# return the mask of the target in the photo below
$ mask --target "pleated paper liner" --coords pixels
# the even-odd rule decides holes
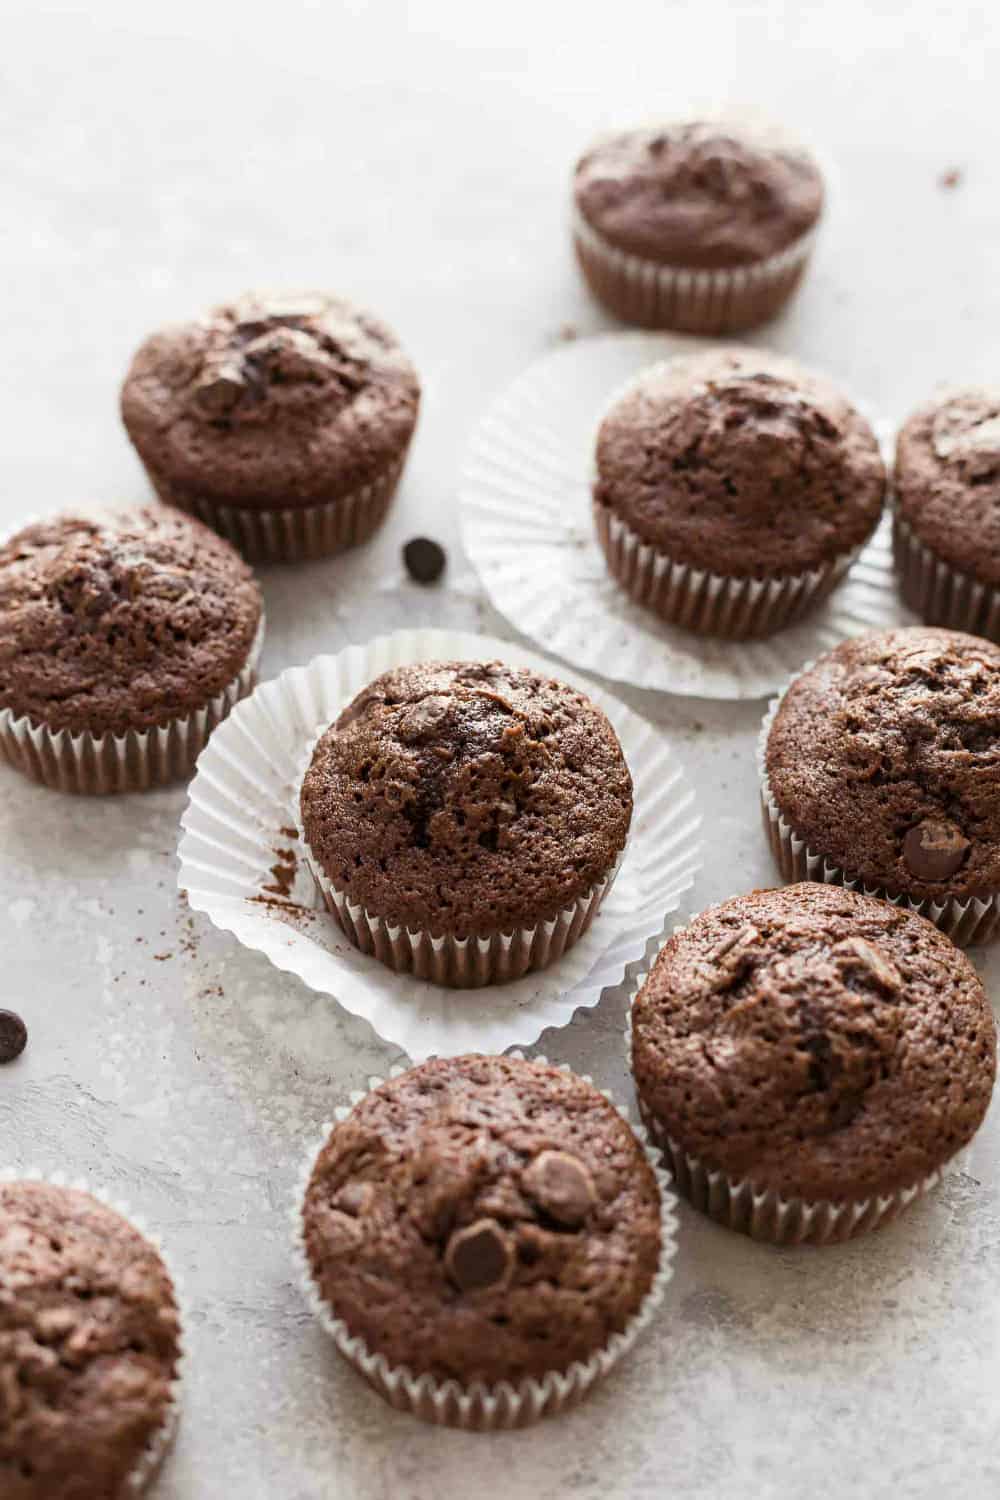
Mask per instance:
[[[885,1225],[939,1182],[943,1173],[939,1170],[907,1187],[884,1195],[870,1195],[862,1199],[810,1200],[754,1185],[752,1177],[735,1178],[708,1166],[682,1146],[647,1107],[636,1089],[637,1108],[651,1140],[661,1151],[677,1192],[699,1211],[725,1227],[763,1242],[780,1245],[821,1245],[843,1242]],[[632,1041],[631,1008],[659,953],[655,949],[634,975],[630,987],[624,1040],[626,1067],[632,1074]]]
[[[192,514],[233,543],[249,562],[290,562],[323,558],[368,540],[383,521],[400,482],[406,458],[405,453],[379,477],[351,493],[330,501],[269,509],[227,504],[178,486],[157,471],[146,470],[161,501]]]
[[[183,821],[178,882],[193,907],[317,991],[333,997],[414,1059],[476,1051],[498,1052],[534,1041],[545,1027],[566,1025],[577,1008],[596,1004],[603,988],[620,983],[625,969],[678,906],[700,865],[699,818],[692,791],[663,734],[611,696],[528,649],[500,640],[458,632],[431,629],[400,632],[317,659],[258,687],[216,732],[200,760]],[[633,778],[635,810],[629,841],[618,875],[594,919],[562,957],[547,968],[467,994],[388,968],[353,945],[328,913],[299,848],[299,872],[288,900],[265,894],[279,849],[287,849],[290,811],[308,746],[361,689],[386,670],[407,662],[437,659],[500,660],[537,669],[582,688],[608,716],[620,739]]]
[[[769,734],[784,694],[770,702],[762,724],[757,745],[757,761],[764,832],[784,882],[816,881],[840,885],[869,896],[878,897],[915,912],[933,922],[958,945],[964,947],[993,941],[1000,930],[1000,892],[988,895],[963,897],[951,896],[939,901],[928,897],[918,899],[882,886],[869,884],[810,847],[785,818],[774,796],[766,769],[766,750]],[[786,686],[812,667],[811,661]]]
[[[463,539],[492,603],[521,631],[567,662],[611,680],[665,692],[729,700],[762,698],[778,690],[801,663],[864,631],[907,622],[893,580],[889,523],[885,519],[843,580],[807,617],[763,639],[732,640],[700,635],[665,621],[635,600],[609,570],[594,527],[591,492],[593,447],[600,416],[623,385],[644,369],[667,358],[718,349],[711,341],[682,336],[627,333],[584,339],[563,346],[534,363],[495,401],[473,436],[460,482]],[[743,606],[754,616],[749,589]],[[789,594],[790,614],[800,597]]]
[[[166,1272],[172,1288],[174,1305],[178,1315],[178,1361],[163,1419],[125,1481],[122,1495],[137,1496],[143,1493],[156,1477],[172,1446],[180,1419],[185,1372],[188,1360],[185,1344],[185,1314],[183,1292],[179,1279],[158,1236],[151,1232],[143,1219],[132,1212],[127,1202],[111,1195],[83,1178],[71,1178],[60,1172],[45,1174],[34,1167],[23,1171],[0,1170],[0,1183],[36,1182],[83,1192],[120,1216],[154,1248]]]
[[[66,729],[54,731],[6,708],[0,711],[0,753],[16,770],[53,789],[75,794],[96,795],[144,791],[189,777],[201,752],[215,729],[253,686],[265,632],[263,615],[244,668],[225,689],[203,706],[160,727],[118,735],[108,732],[98,736],[86,731],[75,734]]]
[[[917,538],[912,529],[897,511],[893,519],[894,559],[902,595],[907,604],[925,623],[963,631],[1000,642],[1000,589],[978,581],[956,569]]]
[[[359,1336],[354,1336],[324,1300],[312,1276],[304,1241],[303,1209],[306,1190],[317,1155],[333,1127],[333,1122],[323,1125],[321,1138],[312,1145],[301,1168],[292,1219],[297,1274],[306,1302],[341,1354],[390,1405],[430,1423],[473,1431],[491,1431],[521,1428],[574,1407],[629,1351],[658,1312],[673,1270],[677,1227],[674,1195],[658,1151],[649,1141],[645,1129],[632,1123],[607,1090],[601,1090],[637,1135],[656,1178],[661,1201],[661,1242],[659,1266],[648,1293],[625,1330],[612,1335],[606,1345],[586,1362],[576,1362],[565,1372],[554,1371],[542,1377],[488,1386],[478,1382],[463,1387],[457,1380],[439,1381],[427,1374],[417,1376],[406,1367],[392,1367],[381,1353],[373,1353]],[[350,1094],[350,1105],[335,1110],[335,1122],[343,1121],[366,1094],[384,1081],[374,1076],[366,1089]],[[396,1077],[406,1070],[394,1067],[389,1076]],[[540,1055],[532,1060],[547,1063]]]

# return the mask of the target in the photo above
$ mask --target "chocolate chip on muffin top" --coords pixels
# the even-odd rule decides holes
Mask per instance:
[[[306,1256],[317,1289],[334,1314],[392,1365],[462,1383],[518,1381],[587,1360],[630,1322],[652,1284],[660,1254],[660,1202],[656,1181],[642,1149],[626,1122],[593,1085],[565,1071],[524,1059],[474,1056],[428,1062],[373,1090],[331,1133],[313,1168],[302,1211]]]
[[[988,1107],[995,1074],[996,1042],[992,1013],[977,974],[963,954],[931,923],[904,909],[835,886],[802,884],[740,896],[704,913],[665,944],[633,1008],[633,1064],[640,1100],[682,1148],[711,1168],[806,1201],[858,1199],[916,1186],[970,1140]]]
[[[632,783],[618,740],[605,715],[580,692],[531,671],[498,663],[432,662],[393,668],[360,693],[318,742],[301,791],[303,832],[314,859],[350,901],[408,928],[462,934],[508,931],[551,919],[608,875],[625,844],[632,811]]]
[[[197,320],[153,334],[136,353],[122,390],[122,412],[127,429],[151,472],[185,493],[194,492],[241,506],[293,506],[350,494],[382,474],[404,454],[416,421],[419,387],[415,371],[390,330],[377,319],[326,293],[252,293]]]
[[[682,357],[652,368],[633,382],[600,423],[596,451],[595,502],[620,517],[639,538],[681,564],[727,576],[770,577],[806,572],[865,542],[880,516],[887,479],[876,439],[868,423],[829,382],[779,355],[736,346],[701,355]]]
[[[122,1496],[149,1444],[161,1434],[170,1413],[180,1356],[179,1320],[170,1279],[155,1248],[121,1217],[82,1191],[31,1181],[0,1182],[0,1492],[6,1500],[70,1500]]]
[[[1000,389],[977,388],[954,392],[917,410],[904,425],[898,436],[895,467],[894,502],[897,510],[922,542],[955,568],[990,587],[1000,587]]]
[[[823,206],[823,186],[819,170],[805,151],[769,143],[753,133],[703,121],[620,133],[600,143],[584,155],[575,169],[575,201],[584,220],[618,249],[653,261],[696,269],[731,268],[752,263],[787,249],[815,226]]]
[[[123,734],[130,729],[145,730],[202,707],[231,683],[245,666],[262,616],[262,601],[253,574],[232,547],[201,524],[161,505],[131,511],[64,515],[27,526],[0,547],[0,706],[56,731]]]
[[[810,848],[867,885],[918,899],[989,894],[1000,890],[1000,646],[960,633],[926,626],[867,635],[841,644],[792,683],[780,705],[766,744],[765,765],[771,794],[788,823]]]

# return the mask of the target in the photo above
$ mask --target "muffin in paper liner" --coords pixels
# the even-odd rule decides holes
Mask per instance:
[[[401,479],[407,451],[374,480],[347,495],[327,501],[273,509],[232,505],[182,488],[147,466],[147,472],[161,501],[192,514],[235,545],[248,562],[294,562],[330,556],[368,540],[384,520]]]
[[[158,1474],[172,1446],[180,1420],[184,1381],[189,1357],[185,1342],[185,1306],[181,1282],[158,1236],[149,1230],[142,1217],[133,1214],[127,1202],[93,1185],[86,1178],[71,1178],[63,1172],[45,1173],[33,1167],[25,1170],[0,1169],[0,1183],[35,1182],[82,1192],[120,1216],[154,1248],[165,1270],[172,1288],[174,1304],[178,1315],[178,1358],[169,1401],[161,1426],[152,1437],[122,1486],[121,1496],[138,1496],[146,1491]]]
[[[1000,643],[1000,590],[956,569],[919,539],[897,510],[893,512],[893,556],[900,592],[904,601],[925,623],[965,631]]]
[[[429,1374],[417,1376],[405,1366],[391,1366],[382,1354],[373,1354],[361,1338],[353,1335],[325,1302],[311,1274],[305,1246],[303,1216],[306,1193],[317,1155],[337,1122],[343,1121],[363,1098],[386,1081],[372,1076],[366,1089],[352,1091],[349,1104],[335,1109],[333,1122],[323,1123],[320,1137],[312,1143],[301,1166],[292,1213],[293,1255],[298,1280],[308,1306],[341,1354],[390,1405],[432,1424],[482,1432],[521,1428],[574,1407],[625,1356],[658,1312],[673,1271],[677,1226],[675,1201],[668,1174],[662,1168],[660,1151],[650,1143],[644,1126],[633,1124],[608,1090],[599,1090],[621,1116],[641,1144],[656,1180],[660,1195],[660,1259],[653,1281],[631,1322],[586,1362],[575,1362],[566,1372],[552,1371],[543,1377],[488,1386],[478,1381],[464,1387],[456,1380],[439,1381]],[[394,1066],[387,1077],[397,1078],[408,1070]],[[549,1059],[536,1053],[530,1061],[548,1065]],[[512,1049],[507,1056],[524,1060],[524,1052]],[[590,1075],[581,1075],[584,1082],[594,1084]],[[568,1072],[569,1064],[554,1064]]]
[[[809,661],[787,684],[782,694],[772,700],[763,719],[757,745],[757,761],[764,832],[784,882],[815,881],[838,885],[903,906],[933,922],[959,946],[987,943],[995,939],[1000,931],[1000,891],[987,896],[949,897],[940,902],[927,897],[917,899],[886,887],[866,884],[860,877],[844,870],[821,853],[810,848],[785,818],[773,794],[766,768],[766,750],[770,732],[785,693],[794,682],[816,664]]]
[[[712,1169],[677,1142],[649,1110],[636,1089],[637,1109],[648,1133],[669,1169],[676,1191],[694,1207],[723,1226],[765,1243],[790,1246],[805,1244],[816,1246],[843,1242],[888,1223],[941,1180],[944,1171],[938,1170],[913,1184],[888,1195],[874,1195],[863,1199],[811,1200],[755,1187],[751,1177],[733,1178],[718,1169]],[[632,1040],[631,1007],[657,956],[657,951],[638,968],[629,992],[624,1044],[626,1066],[632,1074]],[[682,931],[687,924],[678,924],[672,932]]]
[[[226,718],[233,706],[253,689],[265,632],[263,613],[247,659],[239,674],[220,693],[196,711],[148,730],[130,730],[122,736],[109,731],[99,736],[87,731],[74,734],[67,729],[54,731],[26,716],[15,716],[9,708],[0,709],[0,756],[28,777],[52,789],[76,794],[97,795],[143,791],[184,779],[192,773],[198,757],[216,727]]]
[[[623,321],[650,329],[671,329],[701,334],[737,333],[773,319],[795,290],[808,264],[816,237],[816,228],[809,230],[781,252],[749,265],[724,269],[686,269],[657,262],[618,249],[588,223],[578,209],[573,210],[573,240],[582,272],[598,300]]]

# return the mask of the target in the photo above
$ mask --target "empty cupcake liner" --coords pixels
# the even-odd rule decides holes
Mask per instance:
[[[648,1292],[627,1327],[585,1362],[576,1362],[565,1372],[553,1371],[542,1377],[491,1386],[476,1382],[464,1387],[456,1380],[439,1381],[427,1374],[417,1376],[405,1366],[391,1366],[382,1354],[374,1354],[330,1309],[312,1276],[305,1245],[303,1212],[307,1187],[317,1155],[335,1124],[344,1120],[365,1095],[385,1081],[373,1076],[366,1089],[352,1092],[349,1105],[336,1109],[333,1122],[324,1124],[319,1140],[312,1145],[301,1169],[292,1218],[294,1241],[293,1255],[298,1279],[307,1304],[341,1354],[390,1405],[430,1423],[472,1431],[494,1431],[525,1427],[573,1407],[626,1355],[659,1310],[673,1270],[677,1227],[675,1201],[668,1174],[662,1168],[659,1150],[651,1145],[644,1127],[632,1123],[607,1090],[600,1090],[636,1134],[656,1177],[661,1203],[661,1241],[659,1267]],[[394,1067],[388,1076],[397,1077],[407,1070]],[[522,1059],[523,1053],[516,1050],[509,1055]],[[546,1057],[536,1056],[533,1061],[547,1063]]]
[[[541,648],[590,673],[645,689],[724,700],[763,698],[779,690],[801,663],[864,631],[907,622],[892,574],[890,523],[885,516],[851,567],[851,557],[836,558],[829,569],[839,576],[762,584],[714,580],[705,573],[680,581],[668,563],[618,531],[603,546],[594,522],[592,493],[594,436],[603,411],[641,374],[666,359],[717,350],[718,344],[688,336],[629,332],[570,341],[535,362],[490,406],[473,436],[464,464],[460,491],[463,540],[493,605]],[[648,601],[659,594],[674,610],[681,605],[738,632],[758,624],[762,615],[785,623],[771,635],[711,635],[667,621]],[[607,551],[621,555],[617,566]]]
[[[610,571],[636,603],[657,613],[665,622],[696,632],[738,641],[769,635],[801,620],[828,595],[860,555],[860,547],[831,560],[821,568],[794,575],[763,580],[723,576],[672,561],[669,555],[646,543],[621,519],[605,506],[593,504],[594,525]]]
[[[573,215],[573,240],[582,271],[598,300],[622,320],[647,328],[673,329],[700,334],[737,333],[771,320],[792,294],[805,271],[816,237],[815,228],[797,239],[783,251],[746,266],[723,269],[693,269],[667,265],[622,251],[612,244],[575,209]]]
[[[637,1107],[651,1139],[660,1150],[679,1194],[704,1214],[727,1228],[767,1243],[791,1246],[801,1244],[818,1246],[846,1241],[888,1223],[941,1180],[941,1169],[905,1188],[861,1199],[811,1200],[755,1186],[751,1177],[731,1177],[717,1169],[711,1169],[673,1138],[663,1123],[649,1109],[636,1088]],[[632,1041],[631,1006],[657,957],[656,951],[636,973],[629,999],[624,1040],[626,1064],[632,1074]],[[682,931],[687,924],[679,924],[673,932]]]
[[[926,623],[964,631],[1000,642],[1000,588],[983,583],[956,569],[920,540],[896,509],[893,518],[893,542],[895,566],[903,599]]]
[[[182,825],[178,882],[193,907],[320,993],[369,1021],[379,1034],[415,1060],[473,1052],[496,1053],[533,1042],[546,1027],[565,1026],[578,1008],[595,1005],[605,987],[619,984],[626,966],[676,909],[700,866],[699,817],[682,769],[663,734],[608,693],[515,643],[461,632],[427,629],[396,632],[293,668],[257,688],[216,732],[200,758]],[[357,693],[385,671],[411,661],[507,660],[579,686],[607,714],[618,736],[633,778],[635,812],[617,878],[592,894],[590,908],[540,937],[551,949],[580,929],[557,962],[478,991],[474,997],[403,969],[395,971],[358,948],[326,908],[298,837],[295,798],[313,743]],[[470,966],[522,962],[526,941],[512,939],[509,956],[482,953],[470,942],[461,963]],[[276,890],[273,869],[283,849],[296,868],[287,892]],[[418,945],[418,962],[441,962]],[[407,946],[410,940],[385,934],[385,942]]]
[[[366,541],[383,521],[401,479],[407,451],[373,481],[348,494],[330,501],[267,509],[230,505],[180,487],[147,466],[147,471],[160,500],[191,513],[234,544],[246,559],[252,562],[291,562],[326,557]]]
[[[184,1380],[189,1357],[185,1344],[185,1312],[182,1286],[158,1236],[151,1232],[141,1217],[133,1214],[127,1202],[111,1195],[83,1178],[71,1178],[62,1172],[46,1173],[32,1166],[24,1171],[0,1169],[0,1182],[10,1183],[22,1181],[39,1182],[84,1192],[120,1216],[154,1248],[165,1269],[172,1288],[174,1304],[178,1314],[178,1360],[167,1407],[162,1421],[124,1483],[123,1494],[138,1496],[144,1492],[156,1476],[168,1453],[175,1437],[180,1418]]]
[[[764,832],[785,883],[808,881],[831,883],[902,906],[932,921],[960,947],[993,941],[1000,929],[1000,891],[987,896],[947,897],[940,901],[927,897],[917,899],[883,886],[866,884],[859,876],[844,871],[840,866],[809,846],[794,830],[783,814],[774,796],[766,768],[767,741],[782,700],[783,694],[771,701],[763,721],[757,745],[757,761]],[[785,687],[812,668],[811,661]]]
[[[15,716],[10,709],[0,710],[0,754],[17,770],[50,788],[76,794],[99,795],[143,791],[184,779],[193,772],[198,756],[217,726],[227,717],[234,705],[252,689],[265,631],[263,614],[244,667],[222,692],[194,712],[149,730],[96,735],[87,730],[75,734],[66,729],[52,730],[26,716]]]

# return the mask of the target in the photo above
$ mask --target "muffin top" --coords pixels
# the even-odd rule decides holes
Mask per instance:
[[[508,931],[553,918],[607,875],[625,844],[632,812],[632,782],[617,737],[605,715],[579,691],[530,671],[494,662],[427,662],[391,669],[360,693],[319,740],[303,783],[300,804],[304,837],[326,876],[353,902],[397,925],[460,936]]]
[[[938,628],[912,627],[847,640],[796,679],[785,694],[769,734],[764,761],[772,795],[794,832],[814,851],[867,885],[920,900],[993,893],[1000,890],[1000,647],[972,636]]]
[[[788,359],[760,350],[735,346],[655,365],[634,380],[606,414],[597,433],[595,496],[644,541],[677,562],[725,576],[756,577],[795,574],[813,569],[865,542],[879,519],[887,481],[877,441],[868,423],[830,383]]]
[[[126,1221],[82,1191],[36,1182],[0,1183],[0,1491],[6,1500],[78,1500],[82,1497],[117,1497],[168,1417],[180,1358],[179,1320],[170,1279],[155,1248]]]
[[[835,886],[802,884],[740,896],[704,913],[672,937],[662,949],[633,1007],[633,1068],[641,1100],[677,1142],[711,1169],[807,1201],[857,1199],[907,1188],[931,1174],[972,1138],[987,1109],[995,1076],[996,1036],[990,1005],[971,962],[935,926],[912,912]]]
[[[122,415],[129,434],[147,465],[173,483],[247,507],[304,504],[337,499],[372,481],[403,456],[416,421],[420,389],[415,371],[390,330],[378,320],[325,293],[294,294],[250,293],[196,321],[155,332],[136,353],[122,389]]]
[[[902,427],[897,440],[894,495],[895,507],[921,540],[958,570],[989,586],[1000,587],[1000,389],[979,388],[954,392],[917,410]]]
[[[574,182],[575,204],[586,223],[618,249],[663,264],[694,269],[730,268],[750,265],[787,249],[817,224],[824,203],[823,181],[817,165],[805,151],[765,140],[761,133],[702,121],[624,132],[598,143],[577,163]]]
[[[260,592],[250,570],[232,546],[203,525],[168,507],[156,505],[122,512],[70,513],[29,525],[0,547],[0,706],[54,730],[125,733],[128,729],[145,730],[204,706],[239,674],[247,659],[263,612]]]
[[[306,1257],[321,1297],[355,1336],[393,1365],[462,1383],[516,1381],[586,1361],[629,1323],[653,1283],[661,1246],[659,1189],[645,1154],[627,1123],[590,1082],[546,1064],[508,1057],[468,1056],[425,1063],[370,1092],[331,1133],[312,1170],[302,1211]]]

